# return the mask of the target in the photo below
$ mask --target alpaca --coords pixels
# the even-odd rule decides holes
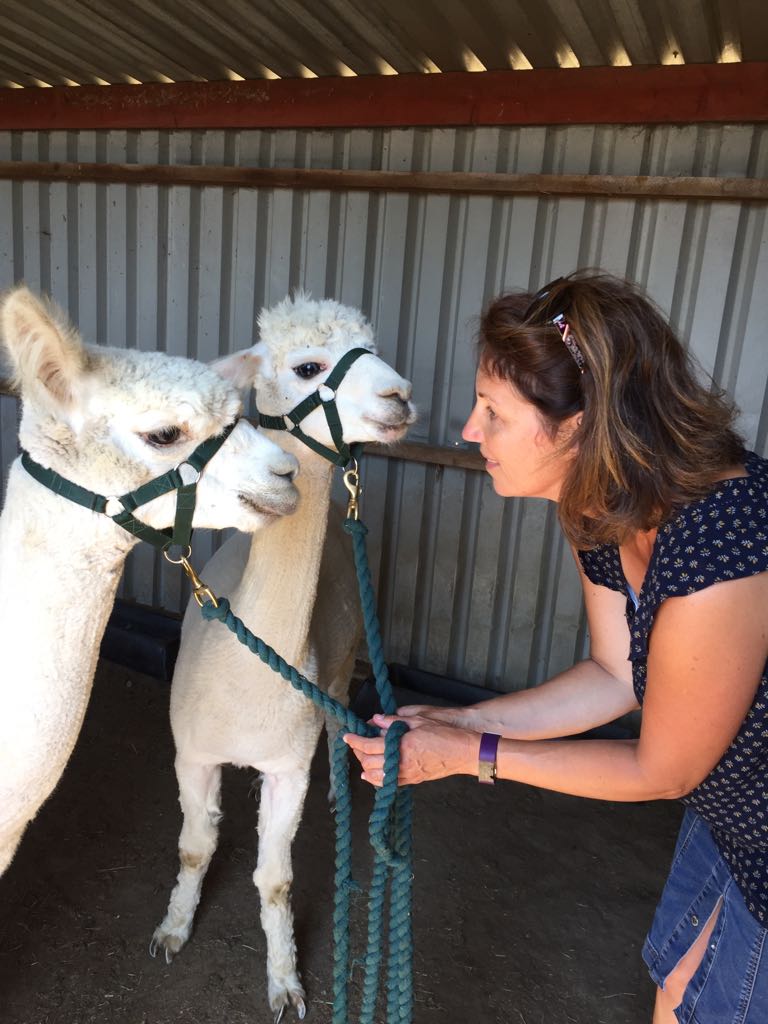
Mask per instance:
[[[105,515],[80,506],[42,485],[16,460],[10,470],[4,510],[0,519],[0,630],[4,669],[0,695],[0,873],[8,867],[26,827],[58,782],[77,739],[92,685],[99,648],[126,555],[137,539]],[[100,495],[123,495],[182,463],[205,438],[222,433],[238,416],[241,405],[239,388],[200,363],[155,352],[123,351],[86,345],[58,311],[21,286],[0,299],[0,324],[4,350],[22,398],[20,445],[39,464]],[[218,528],[233,526],[250,531],[295,509],[297,494],[292,479],[297,467],[295,460],[241,419],[204,471],[198,489],[194,525]],[[167,528],[174,520],[175,496],[170,492],[141,507],[135,514],[155,529]]]
[[[253,880],[260,893],[261,920],[267,939],[268,998],[277,1021],[291,1003],[301,1019],[305,1012],[305,994],[298,974],[290,897],[292,877],[291,851],[309,781],[309,769],[324,719],[320,711],[214,622],[205,622],[191,605],[183,622],[181,647],[172,684],[171,713],[183,823],[179,843],[180,869],[165,918],[155,931],[150,949],[153,956],[162,948],[168,963],[188,939],[205,874],[217,843],[221,764],[253,767],[262,773],[258,858]],[[205,567],[204,576],[215,593],[225,595],[251,628],[288,661],[338,699],[345,702],[361,631],[361,617],[350,541],[341,528],[341,510],[329,516],[333,464],[284,432],[280,442],[298,458],[301,469],[297,482],[301,497],[298,512],[258,536],[230,538]],[[352,364],[337,391],[337,404],[345,443],[399,440],[415,417],[410,401],[411,385],[376,356],[371,329],[361,313],[330,300],[312,301],[301,295],[260,313],[260,342],[234,359],[260,358],[254,382],[260,413],[282,417],[318,388],[346,352],[360,346],[370,351]],[[300,424],[303,431],[324,445],[332,444],[322,409],[316,409]],[[339,731],[329,722],[329,734]]]

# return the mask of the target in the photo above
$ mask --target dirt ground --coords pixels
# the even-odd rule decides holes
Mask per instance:
[[[149,939],[164,910],[176,870],[175,848],[180,824],[167,713],[168,685],[102,661],[83,734],[62,782],[29,830],[10,869],[0,881],[0,1023],[15,1024],[270,1024],[265,992],[264,949],[253,882],[256,805],[248,796],[251,774],[232,769],[226,771],[220,848],[208,874],[192,940],[170,966],[148,956]],[[467,780],[448,780],[416,790],[414,846],[415,1024],[572,1024],[647,1024],[653,993],[638,954],[672,850],[681,808],[670,804],[621,805],[584,801],[506,783],[484,788]],[[332,823],[327,804],[327,761],[319,754],[295,851],[294,911],[310,1024],[330,1022],[331,979]],[[371,790],[359,781],[353,786],[358,812],[356,843],[363,871],[368,862],[364,828]],[[362,949],[363,907],[358,908],[357,949]]]

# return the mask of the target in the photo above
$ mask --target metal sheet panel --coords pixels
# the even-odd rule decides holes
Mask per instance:
[[[762,453],[768,443],[768,352],[766,348],[768,231],[764,205],[743,203],[309,192],[188,187],[0,182],[0,285],[19,280],[54,294],[91,341],[210,358],[251,343],[257,311],[298,286],[361,307],[373,320],[382,354],[413,380],[420,418],[412,437],[437,444],[456,445],[472,401],[474,370],[472,340],[475,318],[486,300],[506,287],[533,287],[578,265],[598,265],[641,282],[671,317],[702,364],[732,392],[742,409],[743,428]],[[370,458],[364,470],[365,512],[389,658],[503,690],[526,687],[565,667],[584,650],[586,637],[575,566],[562,542],[552,508],[543,502],[500,501],[482,474]],[[160,162],[419,170],[746,176],[765,177],[768,171],[768,128],[751,126],[630,128],[582,127],[556,128],[303,132],[147,132],[0,134],[0,159]],[[122,594],[174,611],[181,611],[187,593],[177,573],[145,551],[136,551],[127,566]],[[0,454],[5,469],[15,453],[16,402],[0,400]],[[220,539],[203,533],[195,542],[200,565]]]

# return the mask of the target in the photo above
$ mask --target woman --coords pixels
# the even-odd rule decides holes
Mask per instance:
[[[402,740],[399,783],[412,784],[457,774],[507,779],[579,796],[612,800],[681,799],[687,807],[670,874],[642,954],[657,985],[654,1024],[694,1021],[704,1024],[764,1024],[768,1019],[768,628],[768,462],[745,450],[733,427],[734,411],[721,395],[700,384],[679,341],[651,302],[629,283],[600,273],[579,272],[552,283],[535,296],[506,295],[494,301],[481,319],[475,405],[462,436],[478,443],[497,494],[553,499],[579,569],[591,634],[590,658],[534,689],[507,694],[470,708],[403,707],[399,714],[411,727]],[[642,728],[638,740],[582,741],[559,739],[608,722],[642,705]],[[380,786],[383,775],[383,739],[346,736],[369,782]],[[385,730],[395,718],[376,715],[373,721]]]

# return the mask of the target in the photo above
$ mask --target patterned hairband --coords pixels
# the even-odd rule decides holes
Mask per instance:
[[[586,360],[580,348],[572,335],[564,314],[560,313],[550,321],[559,331],[561,338],[567,349],[579,368],[580,373],[584,374],[586,367]]]
[[[558,330],[562,340],[571,356],[582,374],[586,371],[586,360],[578,344],[571,334],[570,327],[566,319],[565,312],[570,304],[569,299],[571,286],[565,278],[559,277],[538,291],[527,308],[523,316],[523,322],[527,321],[535,311],[542,312],[541,306],[546,307],[546,299],[557,285],[566,285],[560,289],[558,296],[563,311],[552,317],[546,318],[546,322],[555,326]]]

